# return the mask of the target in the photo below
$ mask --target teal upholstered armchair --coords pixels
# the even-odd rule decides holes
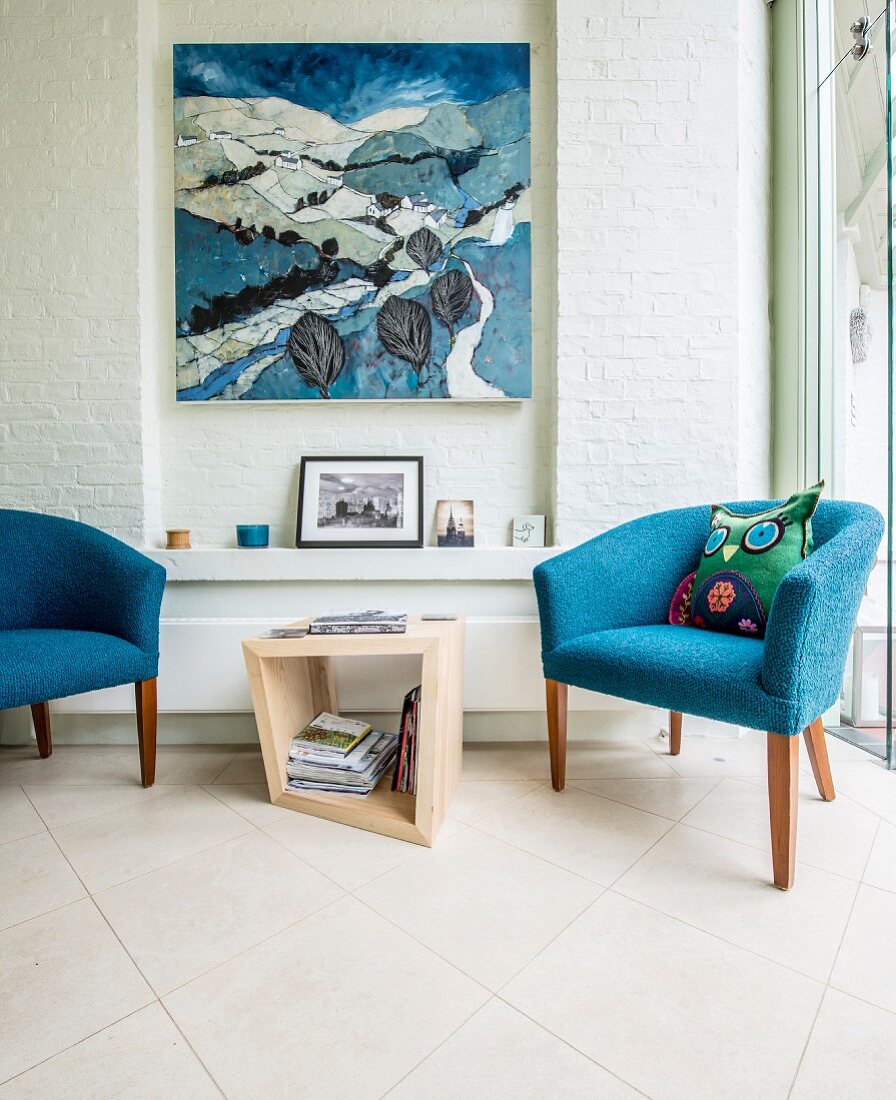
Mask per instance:
[[[40,756],[49,757],[52,747],[48,700],[129,683],[135,684],[141,777],[145,787],[154,782],[156,739],[156,682],[159,652],[159,615],[166,570],[126,544],[82,523],[36,513],[0,509],[0,709],[30,705]]]
[[[565,785],[567,687],[572,685],[670,710],[670,753],[679,753],[683,712],[767,731],[771,836],[775,885],[787,890],[793,883],[797,817],[798,735],[803,731],[820,796],[831,801],[834,791],[820,716],[838,699],[848,650],[858,610],[883,531],[883,518],[874,508],[857,502],[821,501],[813,519],[815,551],[786,575],[775,594],[763,640],[667,624],[669,605],[678,583],[696,568],[709,530],[709,508],[699,507],[665,512],[632,521],[536,567],[534,578],[540,611],[552,781],[557,791]],[[732,504],[732,510],[749,514],[773,506],[771,501]]]

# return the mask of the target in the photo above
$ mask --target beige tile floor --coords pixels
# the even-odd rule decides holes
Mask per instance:
[[[123,747],[59,748],[44,762],[30,749],[0,748],[0,1100],[234,1098],[509,1100],[623,1097],[683,1098],[894,1097],[896,1088],[896,777],[842,743],[830,743],[838,800],[821,804],[804,758],[796,888],[784,895],[769,884],[763,741],[689,738],[674,761],[656,741],[572,744],[566,792],[549,790],[545,745],[469,744],[461,785],[436,847],[428,850],[269,806],[257,751],[216,746],[160,748],[157,787],[138,787],[136,749]]]

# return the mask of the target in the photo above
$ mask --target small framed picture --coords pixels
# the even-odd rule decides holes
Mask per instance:
[[[436,534],[438,547],[470,548],[474,547],[474,505],[472,500],[438,500],[436,508]]]
[[[296,542],[299,548],[420,548],[423,544],[423,457],[364,457],[303,457],[301,461]]]
[[[513,529],[512,546],[517,547],[545,547],[545,515],[526,515],[516,517],[513,521]]]

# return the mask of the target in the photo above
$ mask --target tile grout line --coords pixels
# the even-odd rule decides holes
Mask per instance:
[[[716,933],[691,923],[683,918],[660,909],[640,899],[632,897],[617,890],[613,887],[608,887],[607,891],[617,897],[674,921],[681,925],[733,948],[770,964],[781,968],[805,980],[826,988],[825,980],[814,977],[804,971],[798,970],[791,965],[772,958],[742,944],[736,943]]]
[[[885,1013],[890,1016],[896,1017],[896,1009],[890,1009],[878,1003],[873,1002],[858,994],[843,989],[836,985],[828,984],[826,989],[856,1001],[874,1010]]]
[[[512,1010],[517,1012],[534,1025],[616,1079],[623,1084],[649,1100],[654,1100],[639,1087],[633,1084],[562,1036],[558,1034],[531,1016],[523,1009],[506,999],[499,991],[494,997]]]
[[[550,941],[539,950],[508,979],[503,983],[496,992],[496,996],[500,996],[502,1000],[506,1000],[501,995],[501,991],[502,991],[517,977],[522,973],[522,971],[532,964],[535,960],[541,956],[547,948],[553,944],[559,937],[561,935],[571,927],[571,925],[581,918],[587,911],[600,901],[610,889],[611,888],[603,884],[595,882],[595,880],[589,879],[582,875],[578,875],[574,872],[566,872],[568,873],[576,875],[576,877],[581,878],[585,881],[593,885],[598,885],[601,889],[601,893],[591,902],[582,909],[578,914],[565,924],[563,928],[558,931],[550,940]],[[672,822],[669,830],[668,830],[651,845],[649,851],[665,837],[671,829],[677,822]],[[547,862],[552,866],[557,867],[562,870],[566,870],[566,868],[559,868],[559,865],[553,863],[547,860],[543,860],[543,862]],[[709,796],[715,788],[715,784],[706,794],[704,798]],[[646,852],[634,862],[638,863],[642,857],[647,854]],[[534,855],[530,851],[525,853],[529,855]],[[543,857],[535,856],[538,860]],[[561,1041],[565,1041],[559,1036],[555,1036],[561,1039]],[[485,833],[486,837],[492,834]],[[521,851],[525,852],[525,849],[518,849]],[[618,881],[620,874],[614,882]],[[626,874],[628,869],[621,874]],[[554,1032],[550,1031],[549,1034],[555,1034]],[[511,1005],[509,1006],[515,1008],[516,1006]],[[639,811],[643,813],[648,811]],[[666,821],[671,819],[662,819]],[[512,848],[516,846],[511,844]],[[504,1002],[509,1004],[511,1003],[506,1001]],[[607,1068],[602,1066],[600,1067],[605,1069]],[[586,794],[590,792],[582,792]],[[598,798],[602,796],[594,796]],[[652,815],[656,817],[660,815]],[[662,780],[665,781],[665,776]],[[532,1022],[537,1023],[537,1020]],[[599,1065],[601,1063],[594,1063]],[[476,826],[470,826],[474,828]],[[589,1056],[585,1055],[583,1056],[587,1057]],[[593,1061],[595,1060],[591,1059],[589,1060]],[[697,805],[699,805],[698,801]]]
[[[142,979],[153,996],[153,1000],[149,1003],[158,1003],[169,1018],[176,1030],[182,1037],[184,1041],[221,1095],[226,1098],[226,1095],[209,1068],[195,1049],[190,1041],[173,1018],[161,998],[157,993],[154,987],[147,977],[110,922],[100,906],[75,868],[71,863],[66,854],[61,848],[51,830],[48,830],[55,844],[77,878],[87,893],[89,899],[94,908],[108,928]],[[142,1008],[149,1007],[145,1004]],[[120,1021],[113,1021],[114,1024]],[[34,807],[37,813],[37,807]],[[99,1030],[105,1030],[105,1028]]]
[[[345,895],[353,895],[353,890],[348,889],[324,871],[316,867],[308,860],[301,856],[277,837],[270,834],[266,831],[270,826],[258,827],[262,833],[310,869],[320,875],[337,888]],[[413,853],[408,859],[412,859],[417,853]],[[343,828],[351,828],[351,826],[339,826]],[[360,889],[360,886],[353,889]],[[272,822],[271,825],[278,823]]]
[[[9,781],[3,777],[2,762],[3,749],[25,747],[25,746],[0,746],[0,790],[6,786],[31,786],[72,788],[97,787],[122,788],[141,785],[132,779],[116,782],[112,781],[100,782],[95,781],[69,782],[57,779],[53,782],[48,782],[45,777],[26,784],[14,776]],[[129,744],[71,744],[54,745],[55,759],[68,755],[68,750],[78,750],[78,757],[86,750],[86,754],[100,756],[116,749],[133,751],[136,746]],[[161,745],[160,748],[209,749],[221,748],[226,752],[231,750],[231,755],[222,769],[214,773],[214,778],[208,782],[215,782],[233,761],[243,748],[252,748],[252,746],[242,746],[231,749],[230,745],[198,744]],[[160,781],[159,786],[202,786],[194,781],[185,781],[164,783]],[[29,753],[15,760],[13,764],[35,761],[42,759]]]
[[[171,1022],[177,1033],[182,1037],[188,1048],[193,1054],[199,1064],[205,1072],[214,1086],[225,1100],[227,1100],[227,1094],[185,1033],[174,1019],[171,1013],[160,997],[157,1002],[162,1010]]]
[[[243,957],[264,944],[296,927],[313,916],[318,915],[326,909],[340,902],[348,895],[344,891],[341,896],[324,903],[304,916],[253,944],[245,948],[229,958],[221,960],[201,973],[159,996],[159,1000],[164,1005],[164,999],[172,996],[222,967]]]
[[[828,980],[825,981],[822,995],[817,1006],[791,1078],[787,1093],[788,1100],[792,1095],[793,1091],[796,1086],[809,1046],[820,1016],[822,1008],[832,987],[829,983],[830,976],[836,963],[837,957],[853,911],[858,891],[856,891],[844,929],[831,967],[828,974]]]
[[[159,1003],[158,999],[154,997],[153,1001],[139,1007],[68,1045],[36,1062],[28,1067],[1,1081],[0,1085],[6,1086],[24,1076],[40,1066],[64,1054],[85,1042],[122,1022]]]
[[[234,750],[227,762],[214,776],[210,781],[208,785],[214,784],[233,762],[236,758],[237,754],[237,750]],[[260,747],[259,749],[259,755],[260,753]]]
[[[636,867],[672,830],[670,829],[661,837],[628,868],[617,877],[611,885],[607,887],[607,891],[612,892],[615,896],[623,898],[628,901],[642,906],[647,909],[674,920],[683,925],[735,948],[746,952],[773,964],[779,966],[808,980],[817,982],[827,988],[827,981],[815,978],[785,963],[780,962],[752,949],[736,943],[724,937],[693,924],[673,914],[668,913],[649,904],[640,899],[634,898],[616,889],[617,885],[623,877]],[[861,884],[841,876],[836,876],[856,886],[856,890],[853,900],[853,906],[858,893],[858,888]],[[738,841],[729,841],[753,851],[759,850]],[[709,791],[692,809],[696,809],[713,791]],[[844,933],[849,921],[848,917],[844,927]],[[674,825],[683,825],[680,821]],[[709,833],[707,835],[718,835]],[[731,838],[720,838],[728,840]],[[870,850],[868,858],[870,859]]]
[[[273,932],[234,955],[221,960],[171,989],[157,995],[160,1001],[167,997],[171,996],[192,983],[204,977],[223,966],[237,959],[272,939],[296,927],[312,916],[319,914],[322,910],[339,901],[346,896],[344,892],[341,896],[322,903],[298,919]]]
[[[881,829],[882,819],[879,818],[877,827],[864,863],[856,892],[853,899],[848,916],[826,979],[826,985],[830,987],[831,982],[848,928],[851,921],[862,886],[865,885],[864,878],[879,834]]]
[[[496,836],[480,826],[486,823],[489,819],[502,811],[498,809],[475,824],[467,826],[482,834],[505,844],[571,875],[598,886],[605,890],[610,888],[608,884],[604,883],[564,866],[521,846],[513,841],[504,837]],[[668,823],[669,827],[644,853],[635,860],[636,863],[666,835],[679,822],[670,818],[621,803],[616,802],[611,799],[604,799],[604,796],[574,788],[580,793],[599,799],[603,799],[615,805],[623,805],[634,812],[646,815]],[[614,883],[634,865],[633,863],[615,879]],[[538,792],[534,791],[524,797],[530,797]],[[555,792],[561,794],[563,792]]]
[[[880,832],[883,819],[880,815],[874,814],[877,819],[877,826],[874,830],[874,835],[869,846],[869,852],[866,856],[859,880],[859,885],[852,897],[849,914],[843,925],[843,930],[828,971],[828,976],[825,980],[825,989],[822,993],[816,1009],[803,1047],[800,1051],[793,1077],[790,1080],[790,1086],[787,1090],[787,1100],[792,1096],[807,1054],[809,1050],[809,1046],[816,1029],[821,1011],[827,1001],[830,990],[837,988],[830,985],[834,970],[837,966],[837,961],[840,957],[840,953],[852,919],[852,915],[855,911],[855,904],[859,899],[859,892],[862,888],[866,871],[869,866],[877,837]],[[859,803],[854,803],[867,813],[874,813]],[[853,802],[848,795],[844,795],[848,802]]]
[[[437,1043],[435,1047],[421,1058],[384,1092],[380,1094],[379,1100],[384,1100],[422,1065],[426,1062],[477,1015],[496,999],[495,993],[491,995],[482,1005],[476,1008],[441,1040]]]
[[[596,886],[603,890],[608,889],[606,884],[576,871],[570,869],[530,850],[522,847],[511,840],[502,837],[498,837],[477,825],[470,825],[469,828],[490,839],[504,844],[513,849],[591,885]]]
[[[423,949],[437,958],[468,981],[470,981],[487,993],[490,999],[496,993],[479,979],[468,973],[455,963],[452,962],[432,946],[425,943],[415,934],[402,927],[389,917],[379,911],[363,899],[353,894],[349,895],[376,916],[392,926],[398,931],[410,939]]]
[[[212,851],[218,848],[247,836],[252,830],[261,831],[245,818],[231,810],[241,821],[248,825],[248,829],[243,832],[228,838],[226,840],[218,841],[206,848],[203,848],[178,857],[165,863],[133,876],[100,888],[94,891],[90,891],[85,884],[85,888],[91,896],[98,895],[141,878],[156,871],[164,869],[191,857],[197,855]],[[53,829],[48,829],[58,847],[59,846]],[[164,795],[153,801],[161,801],[174,795]],[[214,801],[226,809],[231,809],[215,798]],[[101,814],[86,820],[95,820],[99,817],[106,816],[105,814]],[[120,812],[119,810],[113,810],[108,813],[113,814]],[[67,825],[59,827],[59,830],[71,827]],[[73,822],[72,825],[80,824],[77,822]]]
[[[62,857],[70,867],[73,873],[81,884],[82,888],[86,891],[87,897],[80,900],[89,900],[92,905],[115,939],[119,944],[122,950],[144,982],[147,988],[152,995],[152,1000],[146,1005],[141,1006],[133,1012],[127,1014],[117,1020],[112,1021],[103,1028],[97,1030],[93,1035],[99,1034],[128,1016],[133,1015],[154,1003],[158,1003],[170,1018],[170,1014],[162,1003],[154,988],[127,948],[114,928],[112,927],[105,914],[100,907],[73,865],[59,845],[58,842],[52,832],[48,830],[49,834],[54,842]],[[220,1087],[210,1071],[176,1023],[172,1019],[172,1023],[196,1058],[199,1063],[212,1081],[216,1088],[224,1095],[223,1091]],[[63,1049],[70,1049],[92,1036],[88,1035],[77,1041],[79,1042]],[[51,1057],[53,1057],[63,1052],[58,1051]],[[35,806],[35,812],[39,812]],[[34,1065],[28,1068],[33,1069]],[[71,904],[78,904],[78,902]]]
[[[714,837],[753,851],[767,851],[766,846],[753,845],[748,842],[715,832],[707,828],[689,823],[683,818],[673,823],[674,825]],[[854,879],[841,873],[817,866],[803,859],[798,859],[796,864],[808,867],[823,874],[827,874],[855,885],[862,885],[862,879]],[[638,860],[613,882],[608,888],[614,888],[621,877],[636,866],[649,852],[645,852]],[[684,816],[687,817],[714,792],[710,791]],[[875,839],[879,828],[879,824],[882,819],[872,812],[862,810],[878,820],[878,826],[875,831]],[[862,874],[865,870],[871,854],[871,848],[869,848]]]
[[[800,1054],[793,1072],[787,1092],[787,1099],[791,1097],[798,1080],[805,1058],[810,1043],[820,1016],[822,1008],[832,987],[825,981],[821,998],[820,998],[800,1051]],[[848,917],[844,930],[844,935],[849,922]],[[836,964],[836,956],[839,952],[839,946],[834,961]],[[851,918],[852,906],[849,913]]]
[[[51,826],[41,814],[23,786],[22,789],[43,822],[47,831],[61,829],[113,813],[125,810],[135,805],[140,805],[139,801],[89,814],[83,817],[57,825]],[[93,790],[100,788],[113,790],[132,789],[124,785],[88,784],[76,786],[72,785],[63,786],[62,789],[89,789]],[[149,797],[144,801],[150,801],[154,799],[171,797],[181,789],[199,785],[193,784],[160,784],[158,786],[172,786],[177,787],[178,791],[169,791]],[[40,784],[31,784],[28,786],[51,786]],[[136,789],[143,790],[147,789],[136,785]]]
[[[461,779],[460,782],[487,782],[530,783],[534,782],[538,784],[533,790],[520,793],[503,804],[499,809],[503,809],[511,805],[513,805],[521,799],[541,789],[545,786],[547,781],[543,780],[465,780]],[[469,822],[452,816],[450,812],[450,802],[445,814],[446,817],[470,828],[476,822]],[[498,812],[496,811],[489,811],[483,817],[490,816],[490,812]],[[483,820],[482,817],[477,820]]]
[[[736,844],[753,851],[766,852],[770,850],[767,844],[757,845],[717,832],[703,826],[693,824],[682,820],[676,823],[681,826],[709,836]],[[829,868],[819,866],[805,859],[798,859],[797,864],[811,869],[822,874],[830,875],[841,880],[861,886],[861,879],[853,878],[838,871],[834,871]]]
[[[112,933],[123,949],[147,985],[147,986],[154,996],[154,1000],[158,1001],[169,1016],[171,1015],[164,1003],[163,998],[169,996],[173,993],[194,981],[202,977],[221,966],[244,954],[277,935],[282,933],[295,926],[316,913],[318,913],[329,905],[341,900],[342,897],[346,896],[346,892],[340,886],[339,889],[343,891],[339,897],[330,902],[327,902],[308,913],[297,921],[293,922],[285,927],[252,945],[236,955],[222,961],[205,971],[186,982],[163,994],[158,994],[155,988],[143,972],[139,965],[133,957],[128,949],[114,928],[97,902],[94,894],[89,891],[85,883],[69,860],[65,853],[61,849],[51,831],[48,830],[54,842],[59,849],[62,856],[66,861],[86,892],[86,897],[66,904],[76,904],[89,899],[93,904],[95,908],[109,928]],[[219,1091],[222,1091],[222,1095],[225,1095],[216,1081],[202,1060],[196,1052],[187,1038],[186,1035],[183,1035],[184,1039],[193,1051],[197,1058],[209,1074]],[[213,846],[215,848],[221,847],[225,844],[244,839],[242,838],[251,834],[247,832],[229,840]],[[154,870],[160,870],[164,867],[168,867],[172,866],[176,863],[188,858],[192,856],[186,856],[167,864],[163,865],[163,867],[157,868]],[[125,880],[127,884],[154,872],[148,871],[134,879]],[[290,852],[290,854],[300,862],[310,867],[309,865],[294,853]],[[190,855],[204,854],[214,849],[209,848],[197,853],[193,853]],[[172,1022],[177,1029],[179,1033],[183,1034],[183,1033],[172,1016]],[[257,832],[262,832],[262,830],[250,825],[250,831]],[[106,891],[97,891],[98,895]],[[315,868],[311,867],[312,872],[317,870]],[[119,883],[115,886],[124,885],[124,883]],[[114,887],[108,887],[109,890],[116,888]],[[63,908],[66,906],[56,907],[59,908]],[[40,914],[37,916],[42,916],[45,914]],[[37,918],[28,918],[32,920]],[[275,838],[267,838],[273,840]],[[325,878],[328,876],[321,876]]]
[[[133,956],[92,895],[90,899],[99,914],[153,995],[155,1002],[159,1004],[187,1045],[212,1082],[222,1095],[225,1095],[210,1069],[199,1055],[187,1037],[171,1016],[159,995]]]
[[[662,783],[669,782],[671,777],[649,777],[634,779],[617,777],[595,780],[569,780],[566,785],[586,794],[590,794],[645,813],[651,813],[655,816],[665,817],[665,815],[646,810],[608,794],[587,790],[576,785],[580,783],[589,782],[649,782]],[[677,824],[681,824],[684,817],[690,813],[723,782],[722,778],[715,779],[703,777],[696,778],[676,776],[677,781],[712,782],[713,786],[691,807],[679,818],[670,820],[675,820]]]
[[[637,866],[675,827],[681,824],[681,818],[677,821],[673,822],[672,826],[661,836],[628,867],[622,872],[608,885],[607,889],[613,889],[622,877]],[[721,777],[718,783],[705,794],[687,813],[690,813],[697,809],[715,790],[718,785],[723,781]]]
[[[22,786],[20,784],[17,789],[19,789],[34,812],[37,815],[39,823],[44,827],[40,830],[36,830],[23,836],[15,837],[5,841],[0,842],[0,849],[6,845],[21,840],[29,839],[34,836],[41,835],[42,832],[48,831],[46,824]]]

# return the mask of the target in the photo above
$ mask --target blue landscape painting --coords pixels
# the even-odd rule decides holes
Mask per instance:
[[[531,397],[531,274],[529,44],[439,44],[254,44],[174,45],[175,223],[177,395],[179,401],[517,399]]]

